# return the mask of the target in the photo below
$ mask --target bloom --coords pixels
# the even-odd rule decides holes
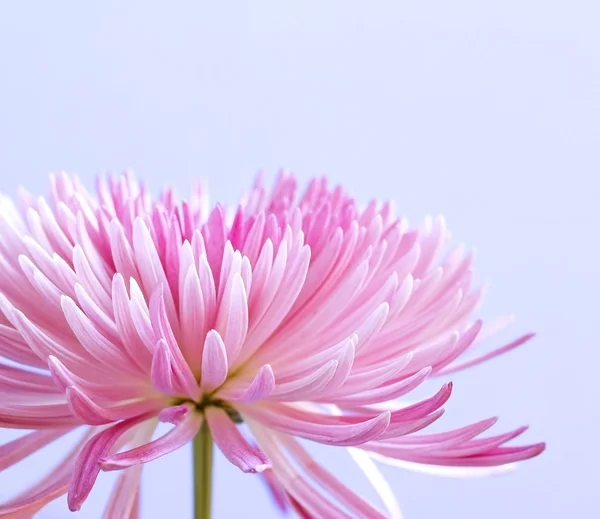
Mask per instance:
[[[341,188],[329,189],[324,179],[314,179],[299,197],[295,177],[282,173],[270,194],[259,179],[231,216],[218,204],[209,212],[204,191],[196,187],[188,201],[178,202],[170,189],[154,200],[131,175],[98,180],[94,197],[74,178],[61,174],[51,178],[49,201],[21,192],[21,212],[7,197],[0,200],[0,355],[8,360],[0,364],[0,426],[34,431],[0,448],[0,469],[8,467],[75,428],[87,428],[74,450],[45,479],[0,508],[2,518],[31,514],[67,491],[70,510],[80,509],[101,470],[122,470],[106,511],[106,517],[136,517],[141,466],[188,443],[206,426],[224,455],[243,471],[262,473],[284,507],[288,502],[304,517],[397,517],[396,505],[387,493],[385,514],[343,485],[307,452],[299,439],[350,448],[362,468],[377,479],[371,458],[399,463],[461,468],[502,466],[538,455],[545,445],[504,446],[525,429],[481,437],[495,422],[495,417],[444,433],[418,433],[440,418],[453,386],[446,382],[435,395],[408,406],[397,401],[430,377],[469,367],[516,347],[531,338],[528,334],[494,351],[460,363],[459,356],[494,332],[472,317],[482,293],[471,288],[471,255],[459,246],[446,254],[448,235],[443,218],[429,219],[417,230],[394,216],[392,205],[373,202],[362,209]],[[166,435],[152,439],[158,421],[174,424]]]

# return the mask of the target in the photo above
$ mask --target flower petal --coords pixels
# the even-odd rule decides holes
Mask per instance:
[[[208,407],[205,411],[207,422],[215,442],[228,460],[239,468],[244,472],[251,473],[262,472],[271,467],[270,462],[266,456],[258,449],[249,444],[239,431],[237,427],[231,420],[225,411],[219,408],[213,407]]]
[[[508,352],[509,352],[533,338],[535,336],[534,332],[523,336],[503,346],[485,354],[470,360],[448,366],[436,372],[436,376],[445,376],[474,366]]]
[[[215,327],[220,333],[226,348],[228,361],[232,365],[237,358],[243,345],[248,329],[248,306],[246,290],[241,275],[236,271],[227,282],[221,302]]]
[[[123,471],[115,484],[108,503],[104,511],[103,519],[112,519],[116,518],[125,519],[133,519],[137,518],[137,508],[139,505],[141,473],[143,466],[138,464]]]
[[[202,371],[200,385],[201,389],[205,391],[210,391],[220,386],[226,381],[228,372],[228,364],[226,347],[219,333],[215,330],[210,330],[206,336],[202,357]]]
[[[315,413],[287,405],[270,403],[251,406],[239,405],[239,412],[266,426],[293,435],[316,441],[322,443],[341,446],[348,446],[357,445],[368,442],[380,437],[386,430],[390,424],[391,413],[387,411],[367,418],[359,416],[344,420],[345,417],[335,417],[321,413]]]
[[[198,398],[199,394],[199,389],[194,375],[182,354],[177,341],[175,337],[175,333],[166,311],[163,286],[159,286],[152,295],[150,302],[150,312],[151,322],[158,340],[158,347],[167,348],[169,354],[166,356],[169,360],[174,378],[173,382],[177,391],[189,397],[194,400]],[[162,359],[165,360],[164,354]]]
[[[244,387],[242,382],[236,382],[219,393],[220,396],[226,400],[243,403],[255,402],[263,399],[269,396],[273,391],[275,387],[275,378],[271,365],[267,364],[261,367],[250,384]]]
[[[102,425],[111,423],[115,421],[134,417],[146,412],[157,412],[164,403],[164,399],[160,398],[156,399],[141,399],[136,401],[119,404],[108,407],[103,406],[95,402],[76,386],[70,386],[65,389],[67,401],[72,412],[84,422],[90,425]]]
[[[48,475],[27,490],[8,502],[0,505],[0,516],[4,519],[22,519],[25,517],[30,517],[35,514],[48,503],[58,498],[67,492],[77,454],[90,435],[89,430],[75,445],[62,460]]]
[[[0,446],[0,471],[4,470],[18,462],[67,433],[73,429],[67,428],[60,428],[56,429],[50,429],[34,431]]]
[[[366,501],[347,487],[322,466],[295,440],[291,437],[283,437],[282,440],[284,445],[308,475],[316,482],[324,488],[328,494],[336,498],[346,507],[361,517],[367,517],[373,519],[386,519],[386,516],[372,506]]]
[[[108,428],[103,430],[87,441],[79,453],[76,460],[72,476],[67,498],[69,509],[72,511],[78,511],[90,492],[100,471],[99,460],[107,455],[116,445],[121,436],[132,428],[152,417],[154,413],[147,413],[120,422]]]
[[[153,441],[141,445],[135,448],[100,459],[100,465],[102,469],[106,471],[117,470],[152,461],[173,451],[178,449],[193,439],[200,429],[202,422],[202,416],[194,412],[187,406],[177,406],[186,409],[185,416],[180,416],[184,413],[179,413],[178,422],[175,427],[163,436]]]

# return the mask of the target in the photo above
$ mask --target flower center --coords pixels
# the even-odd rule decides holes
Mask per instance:
[[[215,407],[223,409],[234,423],[239,424],[243,423],[243,420],[240,414],[231,404],[224,400],[215,397],[214,394],[206,394],[198,401],[194,401],[190,399],[176,399],[172,402],[172,406],[175,406],[187,404],[193,405],[196,412],[203,414],[205,409],[208,407]]]

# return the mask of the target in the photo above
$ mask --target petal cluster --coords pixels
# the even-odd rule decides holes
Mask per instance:
[[[189,443],[204,425],[226,458],[245,472],[261,473],[281,507],[291,506],[302,517],[399,517],[399,510],[371,459],[407,466],[479,470],[511,464],[540,454],[545,445],[506,446],[526,428],[493,435],[485,434],[495,423],[495,417],[440,434],[423,431],[442,416],[453,386],[446,382],[430,397],[407,406],[398,400],[432,377],[450,374],[515,348],[532,337],[527,334],[497,349],[462,360],[463,353],[475,348],[507,322],[486,326],[474,316],[483,291],[472,286],[472,255],[461,246],[451,248],[444,218],[428,219],[417,229],[395,216],[393,205],[373,202],[362,208],[340,188],[329,189],[325,179],[314,179],[300,195],[295,177],[282,173],[270,192],[259,179],[234,211],[219,205],[211,207],[201,186],[180,203],[171,189],[154,198],[130,175],[99,180],[94,194],[89,193],[74,176],[52,175],[48,199],[21,192],[19,208],[7,197],[0,198],[0,427],[34,430],[0,449],[0,469],[4,470],[70,431],[81,428],[83,436],[72,452],[42,480],[0,508],[0,518],[30,515],[67,491],[70,510],[79,510],[101,471],[122,470],[104,517],[137,518],[141,465]],[[347,448],[381,493],[387,512],[380,511],[346,487],[307,452],[303,440]],[[169,432],[157,438],[154,432],[158,422],[173,424]]]

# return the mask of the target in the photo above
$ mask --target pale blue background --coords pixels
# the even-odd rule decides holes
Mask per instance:
[[[478,279],[493,281],[483,312],[487,316],[513,311],[519,316],[513,334],[537,329],[539,338],[519,351],[455,378],[456,392],[444,424],[450,426],[498,414],[506,427],[530,422],[527,441],[548,440],[548,452],[510,476],[476,481],[442,479],[385,469],[409,519],[448,517],[465,518],[594,517],[598,494],[598,396],[599,238],[597,214],[600,162],[600,14],[597,2],[532,0],[438,1],[209,2],[2,2],[0,9],[0,189],[12,194],[20,182],[41,193],[48,171],[77,171],[89,184],[96,173],[132,167],[154,188],[173,183],[182,191],[198,176],[206,177],[218,197],[233,201],[260,166],[270,173],[285,165],[305,179],[314,174],[327,174],[366,201],[368,197],[393,198],[414,223],[428,213],[444,212],[456,238],[478,247]],[[190,517],[189,452],[185,449],[146,468],[143,493],[143,517]],[[219,459],[216,475],[216,517],[278,517],[257,478],[243,475]],[[59,455],[51,451],[0,476],[0,496],[7,496]],[[104,475],[78,517],[97,518],[112,479]],[[39,515],[46,518],[70,517],[62,500]],[[332,465],[342,470],[351,466],[341,451],[328,450]],[[347,480],[371,493],[357,475]]]

